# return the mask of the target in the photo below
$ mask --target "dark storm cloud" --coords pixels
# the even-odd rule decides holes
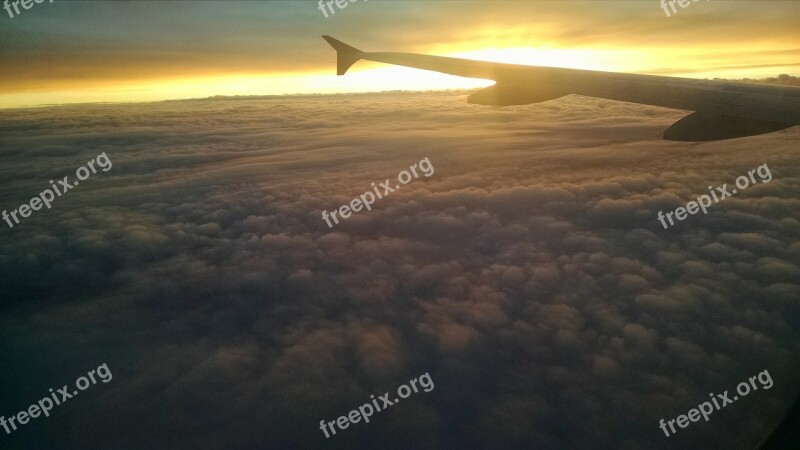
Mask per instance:
[[[3,357],[10,363],[2,376],[4,414],[20,410],[44,390],[107,361],[115,381],[83,395],[58,414],[11,435],[21,446],[35,439],[58,448],[375,448],[665,447],[669,444],[750,448],[780,417],[797,385],[799,262],[797,129],[753,138],[700,144],[661,141],[658,135],[683,112],[573,97],[538,105],[498,109],[466,104],[464,93],[283,97],[153,103],[131,106],[76,106],[2,112],[2,208],[13,208],[43,188],[49,178],[68,173],[103,150],[115,167],[86,181],[47,210],[0,234]],[[775,385],[668,439],[656,425],[765,368],[774,376]],[[427,371],[437,388],[401,402],[367,424],[356,424],[327,440],[317,426]],[[664,231],[656,219],[658,210],[670,210],[766,162],[774,177]],[[329,230],[320,216],[427,156],[436,173],[420,178]]]

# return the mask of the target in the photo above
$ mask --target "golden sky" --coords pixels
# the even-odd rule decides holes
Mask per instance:
[[[119,102],[208,97],[216,95],[253,95],[439,89],[485,86],[492,82],[465,79],[410,69],[360,62],[344,77],[335,77],[335,53],[319,36],[327,33],[365,51],[403,51],[525,64],[705,78],[758,78],[786,73],[800,75],[800,1],[699,1],[667,17],[657,1],[472,1],[440,0],[401,1],[359,0],[325,18],[314,0],[253,2],[223,1],[138,1],[61,1],[39,3],[12,18],[3,10],[0,19],[0,108],[79,102]]]

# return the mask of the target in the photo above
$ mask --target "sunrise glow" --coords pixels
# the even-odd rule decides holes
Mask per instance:
[[[11,27],[30,27],[31,36],[55,36],[49,41],[34,37],[14,51],[0,54],[0,108],[82,102],[129,102],[241,95],[265,95],[454,89],[487,86],[490,82],[359,61],[344,78],[335,76],[335,54],[319,36],[338,20],[369,21],[372,16],[421,7],[403,2],[365,3],[327,22],[312,9],[303,10],[311,19],[299,22],[303,31],[292,50],[261,27],[245,28],[238,21],[268,17],[272,9],[258,10],[259,4],[232,2],[228,10],[210,2],[193,3],[197,13],[213,16],[216,33],[186,34],[186,42],[169,49],[153,47],[158,35],[173,32],[168,22],[152,24],[153,30],[130,29],[129,33],[109,40],[128,19],[118,17],[119,23],[103,23],[93,9],[78,18],[86,24],[74,29],[57,20],[60,14],[78,14],[66,1],[46,9],[11,23]],[[587,12],[577,24],[574,11],[553,2],[546,2],[547,7],[518,4],[520,8],[533,8],[544,16],[535,20],[507,12],[484,15],[474,4],[475,11],[459,10],[466,22],[461,26],[435,17],[428,33],[412,30],[378,40],[359,38],[342,31],[337,37],[363,50],[410,52],[505,63],[700,78],[759,78],[797,72],[800,41],[791,21],[759,20],[758,13],[769,15],[770,11],[746,12],[734,5],[707,4],[695,13],[730,15],[722,30],[713,31],[677,17],[667,19],[641,4],[620,6],[615,29]],[[169,6],[175,21],[187,29],[195,28],[192,16],[179,4]],[[68,43],[89,33],[98,41],[91,51],[77,50]],[[140,15],[166,14],[137,3],[126,3]],[[11,31],[0,29],[0,38]],[[91,20],[98,28],[86,28]]]

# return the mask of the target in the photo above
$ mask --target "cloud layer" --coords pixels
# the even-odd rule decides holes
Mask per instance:
[[[752,448],[779,419],[798,390],[800,260],[798,129],[746,139],[699,144],[661,141],[659,136],[682,112],[572,96],[538,105],[494,109],[465,103],[465,93],[277,97],[170,102],[130,105],[88,105],[0,112],[1,206],[10,210],[105,150],[115,167],[90,179],[13,229],[0,229],[0,355],[9,365],[0,375],[1,414],[9,415],[105,361],[115,378],[86,392],[50,417],[3,437],[23,447],[94,448],[659,448],[674,446]],[[670,419],[766,368],[774,376],[774,388],[759,391],[667,439],[658,428],[658,419]],[[318,426],[427,371],[437,388],[402,401],[367,424],[356,424],[327,441]],[[320,216],[425,157],[429,157],[436,174],[415,181],[330,230]],[[655,213],[670,210],[767,162],[774,177],[664,231]]]

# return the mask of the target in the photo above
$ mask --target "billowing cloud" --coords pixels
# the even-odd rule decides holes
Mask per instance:
[[[6,417],[105,361],[115,377],[110,383],[94,386],[52,413],[3,438],[22,447],[96,448],[665,448],[672,446],[751,448],[780,419],[797,390],[799,263],[797,129],[744,139],[706,143],[660,141],[659,134],[683,112],[575,97],[530,106],[493,108],[465,104],[464,92],[444,93],[277,97],[170,102],[132,105],[87,105],[0,112],[3,209],[12,209],[104,150],[114,164],[110,172],[98,173],[12,229],[0,229],[0,352],[5,368],[0,375]],[[657,421],[672,418],[767,368],[775,381],[772,390],[759,390],[667,439]],[[670,210],[766,162],[773,178],[664,230],[655,213]],[[436,385],[326,440],[318,426],[427,371]],[[320,217],[427,156],[436,172],[412,182],[330,229]]]

